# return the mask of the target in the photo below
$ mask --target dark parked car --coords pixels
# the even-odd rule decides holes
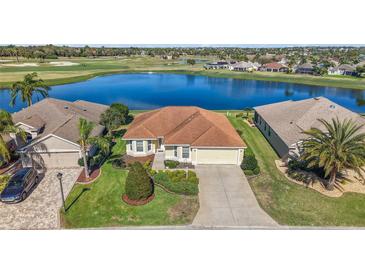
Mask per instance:
[[[0,201],[7,203],[14,203],[22,201],[26,199],[27,195],[38,182],[39,178],[38,174],[36,170],[32,168],[23,168],[19,170],[13,175],[12,175],[7,185],[0,195]]]

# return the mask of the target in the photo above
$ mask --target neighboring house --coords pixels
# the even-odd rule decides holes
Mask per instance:
[[[158,153],[163,153],[166,159],[176,160],[182,162],[189,162],[193,164],[223,164],[238,165],[242,162],[244,151],[246,146],[242,140],[228,120],[224,115],[196,107],[176,107],[166,107],[141,114],[135,117],[134,121],[130,125],[122,139],[127,140],[126,149],[128,155],[136,157],[141,157]]]
[[[287,66],[284,65],[276,62],[272,62],[274,63],[270,63],[264,64],[262,65],[259,70],[261,71],[272,72],[287,72],[289,70]]]
[[[240,71],[257,71],[260,66],[260,64],[259,63],[247,62],[241,61],[243,62],[238,62],[234,64],[229,65],[229,70]]]
[[[70,102],[51,98],[47,98],[12,115],[15,125],[23,129],[27,134],[27,141],[25,145],[18,145],[18,151],[21,156],[23,166],[34,166],[37,168],[49,168],[72,167],[78,166],[78,159],[82,157],[79,144],[78,145],[79,135],[78,124],[81,117],[96,124],[96,125],[91,135],[96,136],[103,135],[104,127],[99,124],[99,117],[109,106],[83,101]],[[93,154],[96,148],[89,148],[89,154]]]
[[[346,119],[350,119],[354,120],[360,124],[365,124],[365,119],[358,114],[351,111],[323,97],[319,97],[298,101],[288,101],[255,107],[255,115],[254,120],[256,125],[279,155],[285,160],[291,153],[298,153],[298,149],[302,140],[308,137],[302,132],[313,127],[324,129],[318,119],[324,119],[328,121],[337,117],[341,120]]]
[[[306,64],[299,65],[296,67],[295,72],[301,74],[313,74],[314,72],[314,67],[313,65],[309,63],[304,63]]]
[[[231,62],[225,61],[217,61],[219,62],[214,62],[205,64],[204,67],[206,69],[225,69],[230,68],[228,67],[236,62],[230,61]]]
[[[346,64],[343,64],[334,68],[329,68],[328,70],[328,74],[333,75],[342,75],[355,76],[357,75],[356,68],[350,65]]]

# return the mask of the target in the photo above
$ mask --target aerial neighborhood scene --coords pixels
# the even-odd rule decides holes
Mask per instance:
[[[0,45],[0,229],[70,229],[147,227],[152,228],[204,229],[255,228],[276,229],[302,227],[365,227],[365,46],[264,46],[198,46],[151,46],[49,45]]]

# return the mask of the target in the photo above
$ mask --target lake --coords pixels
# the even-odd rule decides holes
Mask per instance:
[[[297,84],[264,81],[244,80],[175,74],[145,73],[136,73],[132,74],[119,74],[97,77],[86,81],[64,85],[54,86],[50,92],[51,97],[72,101],[81,99],[104,104],[110,104],[114,102],[120,102],[128,105],[130,109],[151,109],[171,105],[193,105],[214,110],[239,109],[288,100],[297,100],[320,96],[324,96],[335,102],[356,112],[365,113],[365,91],[328,87],[321,87]],[[15,108],[9,107],[10,96],[8,90],[2,90],[0,94],[0,108],[13,112],[26,106],[18,100]],[[37,101],[41,98],[35,96],[33,101]]]

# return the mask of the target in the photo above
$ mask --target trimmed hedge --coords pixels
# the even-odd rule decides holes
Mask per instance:
[[[130,165],[130,169],[126,181],[125,188],[125,192],[129,199],[134,200],[142,200],[146,199],[153,194],[153,184],[150,178],[142,164],[138,162],[136,162]]]
[[[159,171],[154,177],[155,183],[163,186],[169,191],[179,194],[188,195],[197,195],[199,192],[198,184],[199,180],[196,175],[196,173],[192,171],[188,171],[187,175],[186,177],[186,172],[182,170],[176,171]]]
[[[178,161],[170,160],[165,160],[164,163],[165,166],[171,169],[176,168],[180,163]]]
[[[250,148],[248,148],[245,150],[245,154],[243,160],[241,164],[241,168],[247,176],[257,175],[260,173],[260,169],[258,165],[258,163],[253,152]]]

